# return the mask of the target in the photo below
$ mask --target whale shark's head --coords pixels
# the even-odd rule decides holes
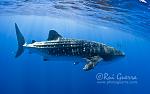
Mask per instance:
[[[119,50],[115,50],[114,53],[114,55],[119,56],[125,56],[125,53]]]
[[[125,53],[112,47],[106,46],[104,46],[104,51],[106,55],[117,56],[125,56]]]
[[[104,53],[101,57],[105,60],[111,60],[118,57],[122,57],[125,56],[125,53],[112,47],[108,46],[104,46]]]

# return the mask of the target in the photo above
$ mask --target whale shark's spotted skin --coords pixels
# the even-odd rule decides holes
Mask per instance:
[[[101,55],[102,53],[102,51],[105,49],[99,49],[103,47],[101,46],[105,46],[103,44],[99,44],[94,42],[90,42],[82,40],[78,40],[68,39],[60,38],[62,39],[59,39],[55,41],[49,41],[37,42],[33,43],[33,46],[29,45],[30,46],[42,51],[46,49],[47,50],[47,54],[49,55],[62,56],[77,56],[79,55],[83,57],[87,57],[88,55],[88,57],[98,55],[101,50]]]
[[[17,37],[18,41],[18,50],[16,56],[17,57],[21,55],[24,49],[25,48],[29,49],[31,53],[32,52],[38,53],[40,54],[44,57],[44,61],[46,61],[48,60],[47,57],[52,56],[77,56],[82,58],[86,58],[87,63],[84,67],[83,69],[86,70],[86,71],[91,69],[95,67],[99,61],[104,60],[110,57],[115,56],[124,56],[124,53],[120,51],[115,49],[115,48],[105,45],[106,44],[90,41],[84,40],[70,39],[64,38],[55,31],[54,30],[50,30],[49,35],[47,41],[36,42],[34,39],[31,44],[26,44],[24,38],[18,28],[17,24],[15,24]]]

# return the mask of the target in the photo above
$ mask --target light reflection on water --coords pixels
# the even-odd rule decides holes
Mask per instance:
[[[150,18],[149,11],[150,13],[149,6],[150,8],[149,2],[146,4],[144,4],[140,2],[137,0],[132,1],[130,0],[3,0],[5,1],[0,1],[0,15],[31,15],[50,16],[61,17],[65,18],[78,19],[83,19],[87,21],[91,21],[97,24],[101,23],[102,22],[108,24],[117,24],[116,27],[125,28],[127,32],[132,33],[149,38],[150,37],[145,35],[149,34],[150,26]],[[122,25],[121,27],[118,25]],[[124,27],[127,26],[128,28]],[[136,31],[135,29],[136,27]]]

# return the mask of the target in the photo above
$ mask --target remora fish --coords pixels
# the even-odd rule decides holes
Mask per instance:
[[[86,59],[87,62],[83,68],[86,71],[93,69],[100,61],[105,60],[106,60],[111,57],[122,56],[126,55],[122,52],[112,47],[105,45],[106,44],[90,41],[84,40],[70,39],[64,38],[54,30],[50,30],[49,33],[47,41],[36,42],[35,40],[32,40],[32,43],[30,44],[25,43],[25,40],[18,27],[16,23],[15,24],[16,34],[18,42],[18,49],[15,57],[19,57],[24,51],[24,49],[29,49],[30,52],[41,54],[44,58],[43,60],[46,61],[48,60],[48,57],[55,56],[58,58],[58,57],[67,56],[72,57],[70,56],[75,56],[80,57]]]

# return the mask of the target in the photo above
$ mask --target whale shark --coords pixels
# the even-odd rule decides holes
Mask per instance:
[[[111,58],[121,56],[125,56],[125,53],[121,51],[116,49],[113,47],[107,45],[103,43],[92,41],[76,39],[66,38],[62,37],[62,35],[58,34],[59,33],[54,30],[50,30],[48,36],[48,38],[44,41],[36,42],[38,41],[32,40],[32,43],[26,43],[24,37],[20,31],[18,25],[15,23],[16,34],[18,43],[18,49],[15,56],[16,58],[20,56],[24,51],[26,49],[28,49],[30,53],[36,53],[42,56],[44,61],[49,61],[49,58],[51,58],[55,57],[59,59],[59,57],[79,57],[86,60],[86,63],[84,67],[83,66],[83,70],[87,71],[93,69],[99,62],[107,60]],[[80,62],[76,62],[73,64],[77,64]]]

